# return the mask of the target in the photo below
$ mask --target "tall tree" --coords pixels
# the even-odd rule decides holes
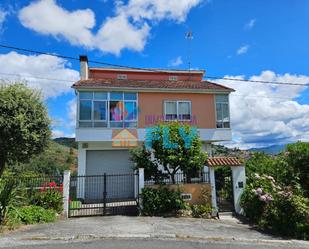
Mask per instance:
[[[41,94],[38,92],[28,88],[23,84],[16,83],[14,84],[1,84],[0,87],[0,176],[2,175],[6,165],[10,163],[25,162],[29,160],[32,155],[42,152],[47,145],[51,134],[49,126],[50,122],[46,108],[42,100]]]

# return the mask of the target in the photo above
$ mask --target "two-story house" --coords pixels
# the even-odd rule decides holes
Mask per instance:
[[[150,69],[104,68],[90,68],[86,56],[80,56],[81,69],[80,73],[81,79],[73,85],[77,96],[77,109],[76,140],[78,144],[78,175],[101,175],[105,173],[113,173],[118,174],[132,172],[132,163],[129,159],[128,145],[134,145],[134,137],[139,144],[145,140],[145,128],[155,125],[158,120],[176,120],[190,122],[197,128],[205,150],[209,150],[209,145],[214,142],[231,140],[231,133],[229,111],[229,94],[234,90],[225,86],[203,80],[205,70],[172,70]],[[118,143],[119,133],[124,130],[129,131],[128,139],[133,143]]]

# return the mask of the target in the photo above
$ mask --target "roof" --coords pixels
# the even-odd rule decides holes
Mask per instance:
[[[90,88],[109,89],[119,88],[120,89],[128,89],[151,90],[179,90],[199,91],[197,92],[204,91],[209,91],[214,92],[218,91],[227,92],[231,92],[235,90],[212,82],[206,81],[181,81],[159,80],[128,80],[106,79],[88,79],[86,80],[81,80],[75,83],[72,87],[79,89],[85,88],[86,89]]]
[[[213,166],[239,166],[243,164],[235,157],[211,157],[207,159],[207,165],[212,167]]]
[[[90,70],[103,71],[120,71],[133,72],[160,73],[168,73],[187,74],[204,74],[205,72],[205,70],[186,70],[172,69],[168,69],[150,68],[136,68],[112,67],[92,67],[88,69]]]

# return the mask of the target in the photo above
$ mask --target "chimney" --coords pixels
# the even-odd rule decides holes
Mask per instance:
[[[88,59],[86,55],[80,55],[79,59],[80,61],[80,79],[83,80],[87,80],[88,78],[89,71],[88,64]]]

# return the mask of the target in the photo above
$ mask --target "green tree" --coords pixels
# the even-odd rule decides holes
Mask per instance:
[[[2,175],[6,165],[15,163],[28,161],[31,157],[31,156],[42,152],[48,143],[51,134],[49,126],[50,124],[46,108],[42,101],[41,95],[39,92],[29,89],[23,84],[16,83],[14,84],[4,84],[0,85],[0,176]]]
[[[168,124],[160,124],[152,129],[152,138],[156,138],[150,141],[152,147],[149,150],[144,147],[139,150],[132,151],[132,158],[139,168],[145,166],[145,174],[154,174],[153,177],[157,174],[170,176],[174,184],[175,181],[175,174],[180,170],[186,175],[188,180],[192,176],[193,176],[204,166],[207,155],[206,153],[202,151],[202,143],[197,133],[193,133],[191,126],[177,122],[172,122]],[[164,172],[160,171],[160,166],[164,168]],[[150,169],[150,173],[146,171]],[[153,158],[150,157],[152,153]]]
[[[296,178],[302,189],[303,190],[306,197],[309,197],[309,143],[303,142],[298,142],[296,143],[287,145],[287,152],[285,153],[286,157],[287,164],[290,166],[293,172],[294,178]]]

